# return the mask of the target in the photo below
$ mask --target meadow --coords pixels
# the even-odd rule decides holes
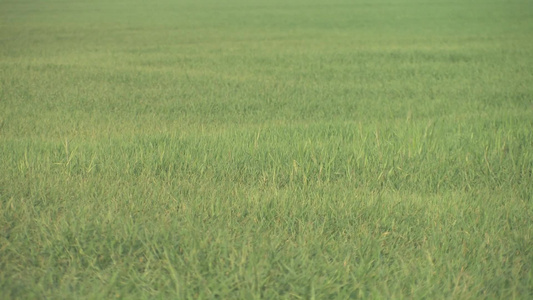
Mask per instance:
[[[0,299],[532,299],[533,288],[533,2],[526,0],[440,0],[285,0],[195,0],[93,0],[0,0]]]

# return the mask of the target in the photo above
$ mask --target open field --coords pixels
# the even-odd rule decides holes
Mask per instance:
[[[531,299],[533,295],[533,1],[524,0],[440,0],[332,0],[124,1],[0,0],[0,299],[104,299],[349,299]]]

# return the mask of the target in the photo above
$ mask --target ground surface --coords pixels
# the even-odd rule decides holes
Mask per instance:
[[[0,298],[103,299],[117,298],[324,299],[370,298],[459,299],[527,299],[533,295],[533,3],[529,1],[423,1],[408,0],[260,1],[135,1],[28,1],[0,0]]]

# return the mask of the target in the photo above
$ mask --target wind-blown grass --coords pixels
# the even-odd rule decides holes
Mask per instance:
[[[0,299],[13,298],[274,298],[379,298],[502,298],[529,299],[533,293],[532,244],[533,222],[533,17],[529,1],[348,1],[159,1],[0,1]]]

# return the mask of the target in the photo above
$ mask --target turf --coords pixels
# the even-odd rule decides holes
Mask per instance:
[[[120,1],[0,0],[0,299],[40,298],[65,299],[349,299],[530,299],[533,295],[533,2],[525,0],[463,1],[386,0],[194,1]]]

